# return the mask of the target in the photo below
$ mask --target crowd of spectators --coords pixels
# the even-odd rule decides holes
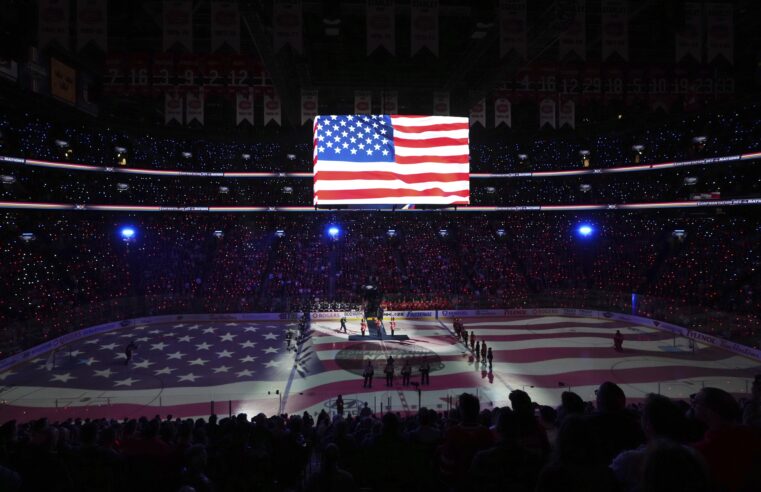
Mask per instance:
[[[300,132],[288,132],[251,142],[220,138],[199,138],[157,129],[147,133],[143,130],[119,129],[102,125],[51,121],[36,114],[9,111],[0,117],[0,130],[3,136],[0,146],[1,154],[45,160],[59,160],[103,166],[118,166],[117,148],[122,149],[127,166],[155,169],[174,169],[208,172],[235,171],[312,171],[311,136]],[[761,122],[758,103],[677,117],[655,124],[634,124],[588,136],[582,132],[560,133],[550,136],[529,138],[499,134],[475,135],[471,143],[471,172],[509,172],[579,168],[582,161],[580,151],[587,151],[591,166],[600,168],[633,164],[666,162],[753,152],[761,149]]]
[[[53,423],[44,418],[27,422],[7,421],[0,429],[0,488],[5,491],[173,491],[196,492],[254,490],[281,491],[428,491],[513,490],[521,492],[656,492],[752,492],[761,488],[761,379],[758,375],[748,399],[739,400],[721,389],[705,387],[693,395],[689,403],[650,393],[642,403],[628,404],[623,389],[611,382],[603,382],[596,392],[596,402],[584,402],[578,394],[566,390],[557,406],[540,405],[521,389],[509,393],[509,406],[489,406],[473,394],[463,393],[454,409],[443,412],[422,408],[414,414],[388,413],[376,416],[366,405],[355,410],[270,416],[262,414],[186,419],[159,416],[134,419],[71,419]]]
[[[0,246],[5,261],[0,264],[0,324],[3,328],[3,355],[87,325],[142,315],[187,312],[287,312],[307,298],[318,308],[330,309],[362,303],[361,286],[377,285],[385,296],[385,309],[434,309],[478,307],[523,308],[543,300],[541,307],[583,307],[630,311],[632,293],[639,293],[642,313],[759,347],[758,316],[761,306],[761,225],[751,210],[731,209],[732,213],[688,215],[678,212],[600,212],[593,214],[457,214],[433,212],[396,213],[370,212],[266,214],[246,215],[157,214],[119,217],[70,212],[3,213],[0,231]],[[578,234],[580,224],[589,224],[593,232],[588,238]],[[128,225],[136,231],[128,241],[119,232]],[[327,232],[330,225],[336,225],[340,232],[333,237]],[[589,297],[590,292],[604,293],[604,297]]]

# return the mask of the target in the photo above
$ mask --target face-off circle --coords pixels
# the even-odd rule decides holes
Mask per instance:
[[[439,355],[429,349],[416,345],[385,344],[368,342],[359,342],[341,350],[336,355],[336,362],[340,368],[361,376],[367,363],[367,360],[371,360],[376,371],[382,371],[389,356],[394,357],[394,366],[398,372],[406,360],[410,362],[413,372],[417,372],[421,364],[425,361],[429,362],[431,373],[441,369],[445,366]]]

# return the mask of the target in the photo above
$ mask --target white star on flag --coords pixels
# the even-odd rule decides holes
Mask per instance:
[[[138,379],[132,379],[132,377],[129,377],[123,380],[114,381],[114,386],[130,386],[134,383],[138,382],[140,380]]]
[[[173,360],[171,359],[180,360],[187,354],[182,353],[179,351],[176,352],[171,354],[168,354],[168,360]]]
[[[266,333],[268,334],[264,334],[264,339],[269,340],[273,340],[277,339],[277,335],[273,333]]]
[[[246,369],[239,372],[235,374],[239,377],[247,376],[248,377],[252,376],[252,371],[248,369]]]
[[[178,337],[178,341],[183,342],[189,342],[195,337],[192,337],[187,335],[179,338]]]
[[[207,328],[206,327],[203,331],[202,329],[202,333],[206,334],[211,333],[215,333],[216,329],[211,327]]]
[[[213,369],[214,373],[222,373],[222,372],[226,373],[229,371],[230,367],[226,366],[221,366],[217,368],[215,368]]]
[[[234,353],[226,350],[225,350],[221,352],[217,352],[218,358],[222,358],[226,357],[229,358]]]
[[[273,360],[270,361],[264,364],[266,367],[273,368],[277,367],[280,365],[277,361]]]
[[[49,381],[53,382],[58,381],[65,383],[69,381],[67,380],[74,379],[75,379],[75,377],[70,375],[70,373],[64,373],[66,374],[54,375],[53,374],[53,378]]]
[[[247,326],[249,327],[245,327],[244,330],[246,332],[253,332],[255,333],[259,328],[255,326]]]
[[[100,370],[95,370],[95,376],[97,376],[109,378],[112,373],[111,368],[106,368],[108,369]]]
[[[159,343],[154,344],[151,346],[151,350],[163,350],[169,345],[163,342],[159,342]]]
[[[155,364],[156,363],[146,360],[142,360],[142,361],[135,363],[134,366],[136,368],[149,368],[150,366]]]
[[[277,353],[278,353],[278,351],[277,349],[272,347],[269,347],[264,350],[264,352],[268,354]]]
[[[196,379],[200,378],[200,376],[197,376],[192,373],[187,373],[189,374],[179,376],[179,382],[186,381],[195,382]]]
[[[209,344],[205,342],[196,345],[196,349],[199,350],[208,350],[212,345]]]
[[[113,350],[119,345],[115,343],[110,343],[112,344],[102,345],[100,346],[101,350]]]
[[[240,362],[244,362],[242,363],[249,362],[253,362],[258,357],[254,356],[250,356],[250,355],[240,359]]]
[[[201,366],[205,365],[208,361],[208,360],[201,359],[200,357],[194,360],[190,361],[189,360],[189,365],[197,366]]]
[[[237,335],[234,335],[228,332],[224,335],[221,336],[221,341],[228,341],[232,342],[233,340]]]
[[[99,361],[93,357],[91,357],[87,359],[82,359],[81,358],[80,363],[84,365],[90,366],[94,363]]]
[[[241,348],[253,348],[256,344],[256,342],[251,341],[247,341],[242,344],[241,343]]]
[[[172,372],[176,370],[175,368],[171,368],[167,366],[167,367],[164,368],[154,372],[155,375],[164,375],[162,374],[170,375]]]

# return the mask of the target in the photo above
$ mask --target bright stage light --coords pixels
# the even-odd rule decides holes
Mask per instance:
[[[334,226],[331,226],[328,230],[329,235],[332,237],[336,237],[339,233],[340,232],[338,228]]]
[[[581,225],[578,229],[579,234],[586,237],[591,235],[593,232],[593,228],[589,225],[583,224],[585,225]]]
[[[121,235],[123,239],[127,240],[132,239],[135,235],[135,229],[131,227],[123,227],[121,231]]]

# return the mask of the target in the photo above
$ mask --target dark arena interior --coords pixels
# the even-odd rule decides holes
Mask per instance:
[[[5,0],[0,3],[0,492],[294,492],[329,491],[398,492],[759,492],[761,483],[761,2],[750,0],[679,1],[633,0],[244,0]]]

